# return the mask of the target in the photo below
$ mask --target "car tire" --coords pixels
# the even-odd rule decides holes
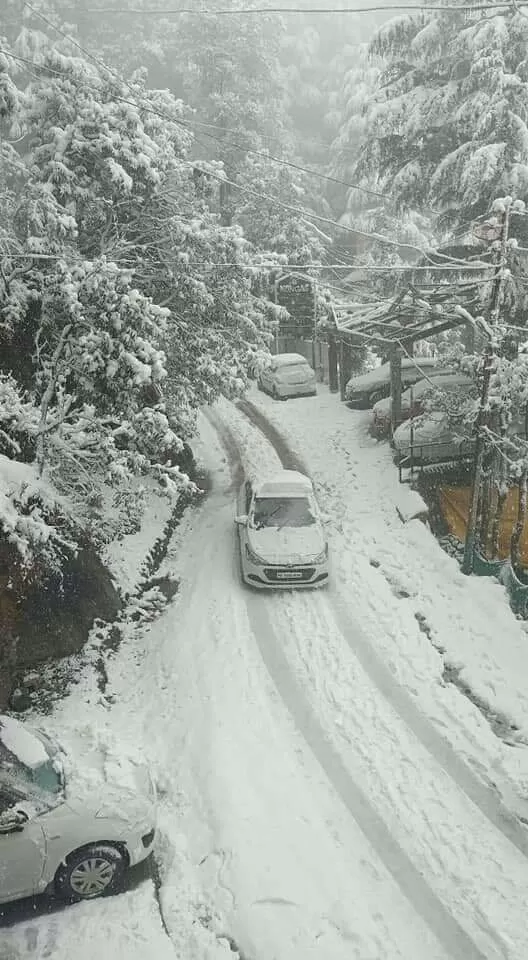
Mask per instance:
[[[377,390],[370,394],[368,400],[370,408],[371,407],[380,400],[384,399],[385,395],[383,391]]]
[[[115,892],[121,887],[126,869],[126,864],[124,854],[114,846],[102,843],[89,846],[75,852],[68,857],[65,863],[61,865],[55,877],[55,893],[59,897],[70,902],[92,899]]]

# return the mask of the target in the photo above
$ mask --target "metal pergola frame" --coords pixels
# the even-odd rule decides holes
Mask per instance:
[[[414,342],[463,326],[471,326],[469,319],[456,310],[457,304],[446,302],[454,296],[452,290],[436,286],[436,303],[432,304],[426,299],[429,293],[410,284],[391,300],[367,309],[362,305],[350,305],[355,313],[345,322],[340,322],[334,305],[330,309],[334,325],[333,334],[343,342],[354,342],[356,346],[359,338],[390,350],[391,380],[391,420],[393,429],[401,418],[401,396],[402,392],[401,371],[402,354],[412,349]],[[466,300],[474,301],[475,285],[469,282],[457,286],[459,301],[461,286],[466,288],[464,292],[470,295]]]

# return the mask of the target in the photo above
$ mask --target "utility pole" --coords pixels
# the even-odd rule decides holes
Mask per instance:
[[[330,304],[329,308],[327,341],[328,345],[328,365],[329,387],[330,393],[337,393],[339,389],[338,358],[336,339],[337,325],[337,317],[334,309]],[[528,404],[527,406],[527,419],[528,417]]]
[[[320,379],[317,375],[317,341],[318,337],[317,318],[318,295],[317,292],[317,282],[314,277],[313,282],[313,320],[312,343],[312,366],[317,378]]]
[[[510,212],[512,200],[508,196],[505,200],[505,208],[502,214],[500,254],[495,273],[489,307],[488,318],[491,329],[488,334],[488,341],[484,357],[483,375],[480,401],[475,428],[476,438],[471,498],[469,508],[462,566],[462,572],[469,575],[473,572],[478,505],[482,482],[485,448],[484,429],[488,416],[489,391],[495,356],[495,345],[494,328],[497,324],[501,302],[500,297],[504,281]]]
[[[279,332],[280,322],[276,321],[274,341],[275,355],[279,354]],[[274,295],[275,305],[278,306],[278,274],[274,281]]]
[[[395,430],[401,421],[402,372],[402,349],[397,346],[391,351],[390,358],[391,401],[391,434],[393,435]]]
[[[337,393],[339,390],[338,369],[337,348],[334,330],[330,330],[328,333],[328,356],[329,378],[329,389],[330,393]]]

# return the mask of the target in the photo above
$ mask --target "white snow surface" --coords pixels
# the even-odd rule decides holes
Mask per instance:
[[[48,756],[42,743],[30,730],[17,720],[8,716],[1,716],[0,721],[0,740],[5,746],[21,763],[29,768],[34,769],[48,760]]]
[[[487,744],[492,780],[507,771],[515,772],[521,791],[528,796],[528,692],[526,681],[528,657],[528,624],[514,619],[504,588],[492,579],[463,576],[456,561],[445,553],[423,524],[414,520],[403,527],[396,508],[405,496],[387,444],[378,442],[368,435],[369,412],[352,411],[320,384],[318,397],[279,403],[256,391],[249,398],[281,433],[305,465],[314,482],[327,527],[334,567],[334,589],[340,598],[352,599],[356,616],[374,646],[452,741],[469,749],[476,737],[479,747]],[[512,732],[510,747],[492,733],[489,724],[475,707],[442,677],[445,665],[460,671],[459,677],[487,707],[519,729]],[[250,429],[254,448],[254,430],[239,413],[234,420],[241,444]],[[431,632],[429,640],[423,626]]]
[[[179,594],[157,622],[140,628],[129,622],[125,641],[107,661],[108,687],[102,696],[92,670],[40,724],[64,744],[79,775],[103,798],[108,782],[130,788],[137,770],[148,762],[159,798],[157,850],[164,929],[150,880],[120,896],[28,918],[2,932],[2,955],[14,960],[51,956],[55,960],[143,960],[147,956],[170,960],[527,960],[528,948],[526,917],[528,833],[507,811],[491,781],[498,783],[511,806],[520,802],[527,769],[528,693],[522,688],[527,639],[524,625],[514,620],[498,583],[464,578],[418,520],[403,525],[396,512],[397,476],[386,448],[367,437],[366,420],[321,389],[318,397],[279,404],[255,393],[251,399],[281,431],[312,475],[330,539],[333,583],[328,591],[263,595],[241,588],[234,525],[236,483],[241,479],[236,446],[245,469],[267,473],[281,468],[276,451],[240,410],[225,402],[200,424],[200,457],[211,471],[214,489],[202,505],[187,511],[162,570],[180,579]],[[482,701],[518,725],[508,747],[476,706],[443,677],[444,662],[452,663]],[[222,431],[223,447],[212,423]]]
[[[137,586],[140,579],[141,569],[149,551],[160,536],[174,508],[174,502],[166,496],[160,496],[155,482],[147,480],[145,484],[149,492],[146,500],[142,524],[140,529],[135,533],[127,534],[118,541],[114,541],[106,546],[104,550],[103,559],[119,584],[123,593],[132,592]]]
[[[397,512],[404,523],[418,517],[426,517],[429,512],[428,506],[419,493],[405,484],[401,484],[395,492],[395,497],[394,501]]]

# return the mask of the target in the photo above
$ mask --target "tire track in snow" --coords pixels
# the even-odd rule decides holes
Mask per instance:
[[[255,405],[247,400],[240,400],[236,405],[239,410],[244,414],[263,435],[267,441],[271,444],[280,460],[284,469],[298,471],[304,474],[309,475],[307,468],[302,459],[291,451],[287,443],[278,430],[272,425]]]
[[[266,606],[266,598],[248,594],[247,601],[248,617],[264,663],[274,684],[299,731],[310,748],[333,787],[378,856],[414,909],[434,934],[448,955],[455,960],[492,960],[485,956],[428,885],[422,875],[390,832],[384,822],[371,805],[367,797],[348,772],[343,761],[326,736],[311,707],[307,698],[294,677],[270,622]]]
[[[231,481],[230,492],[237,492],[244,480],[244,469],[238,442],[234,434],[220,417],[209,408],[204,408],[203,413],[206,418],[215,431],[219,439],[220,443],[226,454],[228,464],[231,475]]]
[[[528,858],[528,834],[520,822],[505,809],[498,794],[485,784],[456,753],[448,742],[416,705],[406,690],[399,684],[365,637],[359,625],[351,617],[342,600],[334,592],[329,599],[332,605],[335,618],[343,637],[366,674],[419,742],[496,829],[500,831],[522,855]],[[300,469],[308,473],[301,460],[289,451],[287,443],[276,429],[254,405],[247,401],[241,401],[236,406],[273,446],[285,469]]]
[[[318,762],[333,788],[392,877],[415,911],[427,925],[447,954],[454,960],[491,960],[478,947],[433,891],[374,809],[363,791],[357,786],[338,753],[330,743],[309,702],[293,675],[268,616],[265,598],[247,591],[246,600],[248,616],[254,637],[269,675],[296,727]],[[238,442],[234,434],[222,420],[214,415],[207,418],[217,431],[229,459],[234,483],[240,475],[242,460]],[[286,468],[300,469],[300,461],[294,456],[285,463],[281,455],[281,460]]]

